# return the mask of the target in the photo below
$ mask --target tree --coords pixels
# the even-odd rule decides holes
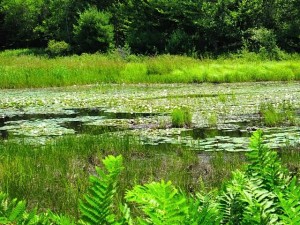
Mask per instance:
[[[80,14],[77,25],[74,26],[74,36],[75,40],[78,45],[79,52],[90,52],[92,53],[98,51],[106,52],[113,44],[113,27],[110,23],[110,14],[106,12],[99,11],[95,7],[91,7]]]
[[[276,22],[275,33],[277,34],[279,46],[286,50],[291,51],[295,51],[299,52],[300,50],[300,0],[292,0],[288,1],[282,0],[277,0],[277,5],[278,5],[276,13]]]
[[[5,34],[5,42],[4,44],[6,48],[11,47],[25,47],[34,45],[38,38],[34,33],[34,29],[37,25],[38,21],[38,17],[41,8],[42,0],[36,0],[38,1],[30,0],[18,0],[14,1],[8,0],[2,0],[0,7],[0,14],[2,18],[2,29]]]
[[[47,43],[51,40],[64,41],[68,43],[74,43],[73,32],[73,26],[76,22],[79,16],[77,13],[83,11],[87,4],[85,1],[77,0],[42,0],[43,3],[40,15],[40,24],[36,27],[35,31],[44,42]]]

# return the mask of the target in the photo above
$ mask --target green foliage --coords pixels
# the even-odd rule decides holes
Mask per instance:
[[[166,50],[168,53],[175,54],[182,54],[186,53],[187,54],[191,54],[193,49],[193,45],[192,43],[191,36],[184,31],[179,29],[178,29],[174,31],[173,32],[168,39],[166,45]]]
[[[139,185],[135,186],[133,190],[129,191],[126,195],[127,201],[138,204],[138,208],[142,210],[144,216],[136,218],[139,224],[154,224],[158,225],[169,224],[184,224],[188,225],[193,224],[218,224],[219,222],[218,210],[216,209],[214,200],[208,196],[206,197],[199,194],[194,198],[188,198],[174,187],[170,182],[161,181],[161,183],[155,182],[141,186]]]
[[[50,41],[48,40],[57,40],[64,41],[70,44],[74,45],[73,26],[77,22],[78,16],[78,12],[82,12],[87,5],[87,1],[75,0],[42,0],[42,5],[40,11],[40,21],[38,25],[34,29],[34,33],[39,36],[39,38],[42,42],[42,47]]]
[[[269,103],[265,103],[260,105],[260,110],[259,112],[262,117],[264,123],[268,126],[276,126],[285,124],[289,124],[293,125],[297,123],[296,121],[295,110],[290,102],[284,102],[277,105],[276,105]]]
[[[7,195],[1,192],[0,193],[0,224],[22,224],[26,225],[33,224],[37,224],[39,221],[36,210],[34,210],[31,212],[27,212],[26,208],[26,204],[25,201],[19,201],[15,199],[10,200]]]
[[[192,124],[192,115],[189,109],[185,108],[176,108],[178,109],[174,109],[171,114],[172,124],[173,127],[183,127],[185,126],[190,127]]]
[[[140,205],[140,207],[145,214],[147,216],[143,218],[142,217],[138,218],[139,224],[155,224],[159,225],[164,224],[183,224],[188,214],[188,208],[187,201],[184,195],[180,194],[178,190],[173,187],[170,182],[165,183],[163,180],[161,183],[153,183],[147,184],[143,186],[135,186],[133,190],[129,191],[126,195],[126,199],[130,202],[134,202]]]
[[[112,46],[113,36],[113,27],[110,23],[110,14],[106,12],[100,12],[96,7],[91,7],[80,14],[77,25],[74,25],[74,37],[78,46],[79,52],[93,52],[100,51],[105,52]]]
[[[296,208],[299,201],[299,187],[296,178],[292,179],[285,168],[283,168],[277,156],[276,152],[272,152],[263,144],[261,131],[256,131],[251,138],[250,148],[251,150],[248,154],[248,158],[250,163],[245,173],[241,172],[234,173],[233,179],[226,185],[223,193],[220,199],[220,209],[223,214],[223,219],[222,224],[294,224],[289,221],[298,221],[299,217],[299,214]]]
[[[107,156],[103,161],[107,173],[97,167],[97,176],[90,176],[91,186],[83,201],[78,204],[82,215],[79,224],[117,224],[121,225],[142,224],[162,225],[167,224],[184,224],[189,225],[208,224],[244,225],[255,224],[260,225],[283,224],[300,224],[300,208],[299,204],[300,194],[300,187],[297,177],[291,177],[287,170],[283,167],[275,152],[270,151],[263,143],[262,136],[262,131],[255,131],[251,138],[250,151],[247,155],[249,163],[245,171],[235,171],[230,181],[226,183],[218,196],[214,192],[203,195],[199,193],[192,195],[185,194],[177,189],[169,182],[154,182],[147,184],[134,186],[132,190],[128,191],[125,198],[136,210],[136,216],[132,215],[130,209],[126,204],[120,207],[118,214],[113,200],[116,192],[118,177],[123,169],[122,157]],[[39,214],[35,210],[27,214],[25,201],[8,200],[7,195],[0,193],[0,224],[75,224],[72,220],[65,216],[50,212]],[[121,219],[116,219],[119,214]]]
[[[80,201],[79,207],[82,214],[81,224],[115,224],[116,217],[113,211],[113,198],[117,190],[117,185],[118,177],[123,168],[122,165],[122,157],[120,156],[117,157],[109,156],[102,161],[108,173],[106,174],[98,168],[96,168],[97,173],[99,177],[92,176],[90,177],[91,187],[88,192],[84,197],[84,201]]]
[[[221,58],[215,60],[207,59],[201,60],[190,57],[182,56],[161,55],[156,57],[147,57],[130,55],[124,50],[115,53],[105,54],[86,54],[52,58],[47,57],[43,57],[44,52],[33,49],[22,49],[17,50],[7,50],[0,53],[0,88],[44,87],[55,86],[63,86],[105,83],[194,83],[211,82],[215,83],[232,82],[269,81],[285,81],[300,80],[300,64],[298,55],[290,55],[291,59],[282,61],[264,61],[255,53],[251,54],[245,58],[241,57]]]
[[[279,200],[281,209],[283,213],[279,215],[280,219],[282,220],[283,224],[288,224],[295,225],[300,223],[300,208],[299,204],[300,194],[300,190],[297,179],[295,176],[287,186],[285,191],[281,192],[279,191],[276,193]]]
[[[208,53],[217,54],[227,52],[235,52],[242,47],[244,41],[255,42],[260,45],[258,50],[263,58],[281,59],[282,55],[281,49],[291,52],[299,52],[300,17],[299,0],[272,0],[268,1],[260,0],[249,1],[245,0],[220,0],[216,1],[204,0],[193,0],[189,1],[181,0],[168,1],[164,0],[109,0],[40,0],[36,1],[30,0],[1,0],[0,5],[0,48],[25,47],[45,47],[49,40],[59,40],[64,41],[77,48],[80,53],[84,52],[107,51],[108,46],[123,46],[128,43],[134,53],[151,54],[163,53],[180,54],[187,54],[197,56]],[[98,14],[105,14],[101,20]],[[255,35],[249,34],[252,29]],[[85,39],[84,34],[91,37]]]
[[[260,28],[258,29],[252,29],[251,31],[252,35],[251,40],[254,41],[254,46],[256,45],[257,47],[252,47],[253,49],[257,48],[257,50],[262,57],[268,59],[273,59],[278,60],[282,58],[280,57],[284,54],[277,45],[277,40],[275,35],[274,32],[265,28]]]
[[[67,43],[63,41],[59,41],[51,40],[48,42],[48,46],[46,50],[50,56],[54,57],[57,56],[62,56],[67,54],[70,50],[70,45]]]
[[[250,163],[247,170],[247,175],[251,177],[252,176],[262,181],[262,185],[269,191],[273,191],[275,187],[278,188],[283,188],[286,184],[287,180],[285,178],[287,175],[287,171],[282,166],[275,151],[270,151],[267,146],[264,145],[262,141],[262,132],[258,131],[253,134],[251,138],[250,146],[248,147],[252,150],[247,154]]]
[[[0,3],[0,19],[3,14],[3,22],[0,21],[0,31],[1,39],[4,38],[6,43],[2,43],[6,48],[17,47],[27,47],[28,45],[32,45],[37,41],[38,37],[34,32],[35,28],[38,24],[39,13],[42,5],[42,0],[35,1],[31,0],[25,0],[23,1],[19,0],[15,1],[7,0],[2,0]]]

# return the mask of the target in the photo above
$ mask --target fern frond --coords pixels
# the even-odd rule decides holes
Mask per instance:
[[[245,202],[241,201],[241,193],[244,189],[245,186],[247,182],[247,178],[244,173],[243,173],[239,171],[235,171],[237,172],[233,172],[233,177],[231,181],[227,183],[226,187],[222,194],[220,195],[219,200],[219,209],[222,215],[222,219],[221,224],[232,224],[237,225],[241,224],[241,222],[243,218],[243,210],[245,206]]]
[[[279,216],[284,224],[294,225],[299,224],[300,224],[300,188],[297,180],[295,176],[291,181],[288,187],[285,191],[286,192],[277,192],[278,200],[279,198],[280,207],[282,208],[282,212]]]
[[[24,201],[19,201],[16,199],[9,200],[8,195],[2,192],[0,192],[0,224],[15,224],[30,225],[37,224],[40,222],[40,218],[37,213],[36,209],[32,210],[31,212],[27,212],[26,207],[26,202]]]
[[[137,203],[139,208],[144,212],[144,218],[139,218],[139,222],[142,224],[153,224],[157,225],[174,224],[185,224],[186,219],[188,215],[189,207],[186,199],[184,195],[179,192],[170,182],[165,183],[163,180],[159,183],[155,182],[141,186],[135,186],[133,190],[127,192],[126,197],[127,201]]]
[[[91,176],[90,179],[91,186],[87,193],[84,197],[84,200],[80,201],[79,206],[82,215],[80,223],[84,224],[115,224],[116,222],[114,213],[112,212],[113,204],[113,197],[116,192],[117,188],[117,179],[123,168],[122,163],[122,157],[120,156],[116,157],[112,156],[108,156],[102,161],[108,173],[104,173],[101,169],[97,168],[96,169],[98,176]]]
[[[286,184],[290,181],[290,177],[287,170],[282,165],[276,152],[270,150],[267,146],[263,144],[262,131],[258,130],[259,131],[255,131],[250,139],[250,143],[249,147],[251,151],[246,155],[251,164],[248,165],[246,173],[248,177],[258,178],[262,180],[264,188],[270,191],[274,191],[276,189],[281,188],[283,191],[286,187]]]
[[[50,225],[75,225],[75,222],[73,221],[68,217],[64,215],[60,215],[56,214],[49,210],[48,211],[40,215],[40,221],[39,223],[35,223],[33,224]]]
[[[127,204],[122,205],[121,203],[119,207],[122,214],[122,217],[119,222],[120,224],[129,225],[133,225],[133,221],[131,215],[131,213],[130,209]]]
[[[189,210],[188,217],[185,224],[192,225],[205,225],[209,224],[212,225],[216,225],[220,224],[221,218],[220,213],[218,209],[218,204],[212,194],[208,194],[202,195],[198,192],[195,197],[189,198]]]
[[[1,192],[0,195],[0,204],[1,206],[0,211],[1,219],[1,224],[16,222],[22,219],[23,214],[25,213],[26,207],[26,203],[23,201],[19,201],[16,199],[9,200],[7,195]]]
[[[262,184],[263,181],[255,179],[249,179],[244,189],[241,193],[240,200],[246,203],[243,212],[243,224],[279,224],[279,218],[276,212],[278,210],[276,202],[276,195],[263,188]]]
[[[24,201],[21,201],[17,202],[13,202],[16,203],[14,207],[11,210],[9,217],[8,216],[9,221],[13,221],[17,220],[21,217],[22,219],[22,215],[25,213],[26,207],[26,203]]]

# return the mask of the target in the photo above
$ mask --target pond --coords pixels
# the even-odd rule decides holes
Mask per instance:
[[[278,148],[283,145],[300,143],[299,113],[300,105],[300,82],[264,82],[262,83],[216,84],[159,84],[119,85],[105,84],[90,86],[75,86],[64,88],[29,89],[15,90],[0,90],[0,141],[24,139],[34,143],[43,143],[58,136],[67,135],[80,135],[84,134],[95,135],[111,132],[120,136],[129,135],[135,136],[145,145],[175,144],[185,145],[193,150],[206,151],[222,150],[231,151],[246,151],[249,137],[254,130],[263,129],[268,144],[273,148]],[[292,105],[295,112],[296,123],[292,125],[286,124],[275,127],[268,127],[263,123],[259,110],[261,104],[270,103],[275,105],[283,102],[287,102]],[[187,107],[193,115],[191,128],[173,128],[171,122],[171,115],[172,110],[179,107]]]

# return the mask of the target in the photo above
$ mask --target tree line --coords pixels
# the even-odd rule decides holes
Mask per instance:
[[[81,53],[107,52],[111,48],[119,48],[130,49],[132,53],[143,54],[157,54],[164,53],[193,55],[193,54],[234,52],[246,47],[249,51],[275,51],[279,49],[289,52],[300,52],[300,0],[171,0],[42,0],[0,0],[0,49],[19,48],[41,48],[52,47],[59,52],[66,51]]]

